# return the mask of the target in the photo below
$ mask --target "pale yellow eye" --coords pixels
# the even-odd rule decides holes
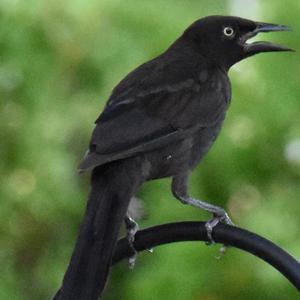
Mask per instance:
[[[230,37],[234,35],[234,29],[231,27],[225,27],[223,31],[223,32],[225,36]]]

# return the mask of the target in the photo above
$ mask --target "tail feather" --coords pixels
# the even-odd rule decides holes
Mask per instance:
[[[61,300],[61,299],[68,300],[95,300],[99,298],[105,286],[111,263],[112,256],[118,237],[119,232],[131,198],[135,194],[138,187],[141,183],[141,173],[137,167],[136,163],[120,162],[121,161],[105,165],[97,168],[93,171],[91,183],[91,190],[84,219],[68,269],[65,275],[61,290],[57,293],[54,299]]]

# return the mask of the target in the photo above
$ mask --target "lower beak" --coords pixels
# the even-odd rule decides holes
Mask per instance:
[[[291,31],[292,29],[288,26],[274,24],[266,23],[257,23],[256,22],[257,26],[253,32],[246,34],[244,47],[245,51],[250,55],[262,52],[267,52],[288,51],[294,51],[294,50],[288,47],[281,45],[276,44],[269,42],[254,42],[249,44],[245,42],[250,38],[255,36],[259,33],[269,32],[284,31]]]

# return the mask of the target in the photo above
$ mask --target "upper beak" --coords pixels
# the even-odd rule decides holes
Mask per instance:
[[[272,24],[268,23],[264,23],[260,22],[262,23],[256,23],[257,25],[255,32],[259,33],[260,32],[266,32],[283,31],[292,31],[291,27],[290,26],[282,25]]]
[[[245,42],[250,38],[255,36],[259,33],[264,32],[286,31],[292,31],[291,27],[283,25],[281,25],[266,23],[257,22],[255,30],[246,34],[243,38],[245,51],[250,55],[262,52],[288,51],[294,51],[294,50],[288,47],[281,45],[276,44],[269,42],[255,42],[248,44]]]

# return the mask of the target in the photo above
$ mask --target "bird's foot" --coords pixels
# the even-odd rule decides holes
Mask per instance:
[[[205,223],[206,230],[208,238],[209,241],[207,243],[208,245],[215,244],[215,242],[212,236],[212,233],[215,226],[220,222],[219,218],[214,218]]]
[[[214,217],[205,224],[206,229],[208,238],[209,240],[208,244],[215,244],[215,242],[212,236],[213,230],[216,225],[217,227],[217,224],[222,223],[229,225],[234,226],[234,224],[230,218],[225,210],[221,208],[219,208],[218,211],[214,212]]]
[[[214,227],[220,222],[226,224],[230,225],[234,225],[227,213],[223,208],[211,204],[202,200],[194,198],[187,196],[186,183],[186,178],[185,176],[181,182],[182,178],[173,179],[172,190],[175,195],[179,200],[185,204],[191,205],[195,207],[203,209],[213,214],[213,218],[205,224],[206,229],[209,242],[207,244],[216,244],[212,236]],[[220,251],[221,253],[225,253],[226,245],[223,246]]]
[[[136,250],[133,248],[133,249],[135,252],[133,255],[128,258],[128,263],[129,269],[132,269],[130,270],[134,269],[136,262],[138,254]]]
[[[214,213],[214,218],[207,222],[206,222],[205,226],[206,228],[207,234],[209,241],[206,243],[209,245],[215,244],[215,242],[212,236],[213,230],[215,226],[221,222],[222,223],[229,225],[234,226],[234,224],[230,218],[225,210],[221,209],[220,208],[219,214]],[[224,256],[228,247],[227,245],[222,245],[222,246],[219,251],[220,253],[220,255],[216,258],[219,259],[223,256]]]
[[[128,260],[129,268],[132,269],[134,268],[135,264],[137,259],[138,253],[133,244],[135,240],[135,236],[138,230],[139,230],[139,226],[137,222],[132,219],[131,217],[127,216],[125,218],[125,223],[127,231],[127,239],[131,248],[132,249],[134,253]]]

